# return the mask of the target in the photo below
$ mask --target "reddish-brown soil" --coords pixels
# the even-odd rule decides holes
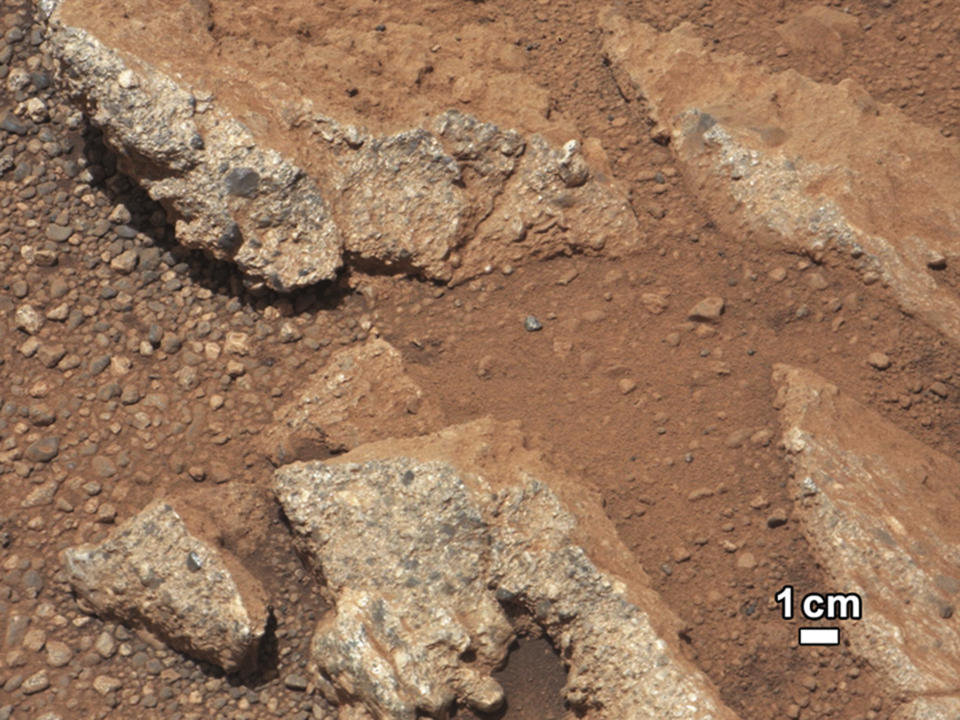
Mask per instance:
[[[813,650],[796,647],[797,622],[782,621],[772,597],[786,583],[803,592],[830,590],[791,514],[770,379],[776,361],[808,366],[905,430],[954,458],[960,457],[960,352],[902,313],[883,286],[863,284],[842,258],[828,255],[822,263],[753,246],[715,230],[673,168],[669,149],[651,141],[643,107],[624,100],[603,57],[593,19],[598,2],[444,1],[428,7],[412,3],[290,3],[288,23],[265,23],[253,8],[225,9],[226,3],[193,3],[208,20],[205,53],[248,53],[248,63],[282,67],[308,47],[367,26],[370,32],[358,49],[340,48],[343,97],[330,98],[331,108],[372,127],[402,128],[422,112],[408,81],[432,97],[447,92],[436,67],[480,78],[476,96],[457,106],[503,123],[600,138],[615,177],[629,187],[646,245],[640,253],[619,262],[574,257],[518,266],[509,276],[498,271],[452,290],[403,277],[359,275],[291,298],[245,295],[231,269],[177,250],[163,269],[180,279],[182,289],[117,275],[98,260],[118,237],[88,233],[51,268],[23,264],[20,253],[61,211],[54,194],[35,197],[14,187],[0,202],[4,309],[0,396],[13,404],[2,433],[20,448],[45,430],[30,422],[30,409],[43,404],[59,412],[53,430],[65,439],[57,463],[22,469],[11,461],[0,485],[1,531],[10,532],[0,602],[28,612],[43,600],[68,619],[61,636],[81,648],[91,632],[55,578],[58,549],[105,535],[110,521],[94,522],[106,504],[123,520],[159,494],[181,494],[200,481],[268,486],[271,466],[252,448],[274,410],[337,348],[378,332],[402,352],[409,372],[452,423],[487,415],[520,422],[557,451],[554,460],[597,486],[622,537],[673,610],[685,621],[684,648],[742,718],[888,718],[897,706],[871,668],[842,648]],[[960,132],[960,81],[955,71],[960,16],[947,0],[853,0],[828,4],[849,12],[859,27],[828,52],[813,42],[788,48],[777,27],[818,3],[801,0],[667,0],[622,3],[631,15],[665,29],[688,20],[722,52],[741,51],[775,70],[791,68],[826,83],[852,76],[877,97],[948,136]],[[303,669],[311,624],[319,610],[315,585],[278,541],[284,526],[272,510],[258,536],[237,535],[233,549],[276,593],[279,628],[274,669],[244,686],[132,638],[130,652],[158,658],[177,674],[178,697],[201,688],[208,698],[228,697],[223,717],[242,717],[239,698],[260,694],[251,712],[310,712],[310,703],[284,689],[282,676]],[[27,337],[13,328],[13,308],[26,301],[47,310],[62,302],[50,292],[56,281],[65,282],[73,306],[96,305],[95,315],[76,328],[58,325],[52,338],[86,360],[105,353],[132,358],[132,370],[119,378],[51,368],[17,350]],[[523,650],[503,673],[511,704],[503,718],[541,720],[554,710],[538,693],[561,686],[554,661]],[[126,243],[173,249],[169,228],[151,226],[152,206],[120,179],[93,183],[85,218],[105,218],[117,202],[127,202],[142,233]],[[0,689],[0,707],[15,700],[28,718],[56,708],[64,718],[124,716],[135,702],[110,710],[94,692],[72,696],[69,687],[28,697]],[[140,406],[96,399],[97,390],[110,381],[167,397],[161,423],[137,432],[126,423]],[[234,328],[251,334],[245,375],[233,381],[204,346]],[[508,101],[482,85],[483,63],[498,62],[535,89],[533,114],[519,91]],[[438,59],[425,81],[413,70],[426,59],[376,49],[395,35],[423,43]],[[25,492],[52,476],[63,480],[63,505],[20,508]],[[153,323],[186,341],[179,353],[136,354]],[[716,326],[688,323],[688,309],[710,294],[725,297],[727,309]],[[477,24],[499,27],[504,46],[480,51],[468,43]],[[133,298],[134,310],[122,311],[99,295],[104,287],[119,286]],[[36,601],[20,587],[31,567],[50,578]],[[73,135],[75,151],[109,167],[94,139]],[[305,337],[294,344],[277,341],[282,323],[295,322]],[[115,476],[96,475],[91,460],[104,454],[119,468]],[[93,674],[124,674],[124,658],[103,659]],[[881,373],[865,362],[874,350],[889,354],[893,366]],[[56,185],[70,204],[78,181],[61,174]],[[200,378],[191,386],[173,373],[188,365]],[[43,663],[32,654],[17,672],[28,675]],[[523,330],[528,313],[544,323],[539,333]],[[29,284],[26,299],[14,296],[15,280]],[[928,391],[934,381],[946,384],[946,397]],[[99,496],[83,488],[92,479],[104,488]],[[144,717],[171,715],[137,707]],[[15,100],[0,93],[0,110]],[[15,672],[0,664],[0,681]],[[780,512],[786,524],[767,523]],[[440,27],[436,39],[422,28]]]

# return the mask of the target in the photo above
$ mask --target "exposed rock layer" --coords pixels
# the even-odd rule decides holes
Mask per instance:
[[[576,251],[618,254],[637,244],[637,224],[624,194],[607,177],[591,173],[576,139],[556,149],[537,134],[524,136],[438,105],[424,126],[389,134],[375,134],[332,118],[309,97],[273,110],[278,115],[266,121],[299,140],[282,142],[284,153],[272,149],[275,136],[237,120],[251,109],[232,94],[230,104],[209,92],[214,79],[191,86],[181,75],[155,67],[144,57],[147,48],[113,48],[83,27],[100,16],[85,14],[83,0],[66,0],[52,13],[50,47],[60,63],[61,77],[120,156],[123,170],[143,184],[150,194],[167,207],[182,242],[238,264],[243,271],[273,289],[284,291],[333,278],[344,262],[417,273],[436,280],[458,281],[522,259]],[[183,11],[136,5],[145,18],[127,12],[124,0],[116,0],[113,16],[131,24],[131,33],[152,14]]]
[[[956,342],[960,342],[960,301],[942,273],[944,267],[960,260],[960,144],[914,122],[891,106],[879,104],[852,81],[821,85],[793,71],[771,73],[744,56],[713,53],[686,23],[666,34],[612,12],[605,15],[606,50],[614,61],[622,92],[643,99],[711,215],[734,237],[745,234],[821,260],[829,248],[849,257],[868,282],[881,278],[891,289],[905,312],[918,316]],[[830,12],[802,15],[802,21],[840,27]]]
[[[354,712],[380,718],[414,718],[418,711],[440,716],[456,698],[484,711],[498,707],[503,693],[488,673],[505,656],[516,631],[545,632],[570,667],[564,695],[572,708],[588,717],[733,718],[704,677],[681,657],[676,646],[677,620],[650,589],[642,573],[624,562],[629,555],[591,494],[550,468],[540,454],[526,449],[517,427],[483,420],[426,437],[370,444],[328,463],[294,463],[276,471],[276,492],[300,545],[336,608],[319,622],[313,642],[313,659],[320,687]]]
[[[264,591],[257,581],[227,554],[192,534],[179,514],[166,502],[155,502],[117,529],[110,538],[97,546],[84,545],[64,550],[63,560],[69,582],[79,597],[98,614],[147,630],[178,650],[231,671],[242,669],[254,658],[268,621]]]
[[[264,447],[267,455],[278,465],[295,460],[313,459],[334,452],[341,452],[380,438],[421,435],[442,425],[441,414],[432,402],[424,400],[422,391],[405,372],[400,353],[386,341],[378,338],[334,353],[326,367],[310,376],[304,383],[296,398],[275,412],[273,426],[267,430]]]
[[[780,410],[784,445],[793,464],[792,486],[805,535],[835,584],[827,592],[860,593],[864,603],[863,619],[841,625],[855,650],[884,673],[896,691],[908,698],[927,697],[903,709],[904,717],[954,717],[938,710],[960,703],[960,636],[954,611],[960,598],[960,530],[951,511],[960,500],[956,479],[960,476],[960,466],[839,392],[835,386],[809,371],[782,365],[775,367],[773,381],[778,390],[776,405]]]

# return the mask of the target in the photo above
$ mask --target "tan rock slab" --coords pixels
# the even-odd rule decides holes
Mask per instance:
[[[434,27],[407,24],[402,7],[378,9],[390,32],[374,32],[355,9],[300,0],[285,0],[254,9],[225,0],[152,4],[143,0],[64,0],[43,4],[50,15],[50,49],[59,62],[59,76],[119,156],[120,167],[166,207],[180,242],[237,264],[255,284],[285,291],[333,278],[345,263],[360,269],[409,273],[455,283],[527,258],[578,252],[616,256],[638,246],[637,223],[625,191],[602,170],[607,165],[598,144],[576,136],[559,114],[550,119],[548,92],[518,71],[517,51],[498,28],[477,23],[466,29],[449,10],[429,14]],[[277,35],[295,16],[316,25],[305,35],[302,26]],[[443,36],[460,57],[428,50]],[[492,62],[480,67],[473,51]],[[413,74],[398,70],[413,61]],[[454,93],[443,78],[456,78]],[[373,81],[360,89],[359,77]]]
[[[892,106],[878,103],[852,80],[819,84],[793,71],[771,72],[744,55],[717,53],[686,23],[665,34],[612,10],[604,14],[605,46],[623,93],[642,100],[659,125],[659,135],[669,142],[691,187],[714,220],[734,238],[767,243],[820,260],[829,252],[838,252],[870,282],[879,278],[888,286],[904,311],[918,317],[960,343],[960,299],[940,272],[960,257],[960,143],[912,120]],[[796,33],[796,24],[817,25],[837,41],[852,28],[838,20],[835,11],[812,10],[783,30]]]
[[[517,426],[484,419],[422,437],[371,443],[328,462],[292,463],[275,472],[275,490],[299,547],[323,585],[333,609],[319,621],[312,643],[312,667],[318,687],[341,708],[340,717],[414,719],[420,712],[441,717],[456,699],[484,712],[501,706],[504,692],[488,673],[501,662],[516,634],[546,635],[569,666],[564,696],[579,718],[646,718],[735,719],[707,678],[683,657],[677,640],[680,623],[655,592],[618,537],[594,492],[551,466],[543,451],[533,450]]]
[[[265,452],[277,464],[298,460],[321,458],[332,452],[344,451],[381,438],[419,435],[442,426],[442,414],[404,370],[402,355],[384,339],[372,338],[359,345],[349,347],[335,353],[325,367],[307,378],[292,401],[275,412],[273,425],[267,430],[264,443]]]
[[[807,370],[778,364],[773,376],[782,428],[782,441],[793,467],[791,486],[797,504],[794,514],[834,586],[810,590],[861,594],[863,602],[863,619],[841,623],[842,637],[886,677],[894,692],[908,698],[923,698],[924,706],[936,707],[942,702],[955,707],[960,688],[960,631],[956,610],[960,597],[960,504],[960,464],[929,447],[840,392],[835,385]],[[914,717],[954,717],[927,713]]]
[[[82,545],[64,550],[62,559],[69,583],[83,605],[100,615],[146,630],[176,649],[194,657],[220,666],[229,672],[244,668],[254,659],[268,620],[265,591],[255,579],[224,551],[192,534],[179,513],[169,503],[157,501],[118,527],[110,537],[98,545]]]

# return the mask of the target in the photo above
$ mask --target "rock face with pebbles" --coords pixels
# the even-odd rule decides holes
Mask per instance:
[[[52,11],[50,48],[59,61],[61,77],[120,156],[124,171],[139,181],[171,214],[179,241],[236,263],[257,282],[282,292],[333,278],[344,262],[416,273],[432,279],[456,282],[529,256],[544,257],[570,251],[620,254],[637,243],[637,223],[624,193],[605,176],[591,172],[577,139],[555,147],[537,134],[522,135],[439,105],[431,109],[431,120],[397,132],[371,132],[335,119],[309,97],[275,108],[261,96],[224,91],[224,99],[211,93],[220,86],[216,76],[185,78],[208,50],[199,34],[189,29],[203,20],[195,16],[173,24],[179,34],[167,43],[182,50],[180,65],[160,68],[150,59],[150,45],[130,42],[146,27],[167,27],[171,18],[197,11],[187,5],[170,10],[129,0],[98,2],[65,0]],[[114,25],[130,23],[129,34]],[[258,121],[240,122],[253,113]]]
[[[955,176],[960,161],[960,144],[914,122],[891,106],[879,104],[852,80],[823,85],[793,71],[772,73],[741,55],[724,56],[709,49],[687,24],[665,34],[611,11],[604,19],[607,54],[613,58],[622,92],[643,99],[659,125],[654,134],[669,144],[711,215],[735,237],[746,232],[755,239],[821,259],[829,249],[848,256],[867,282],[881,280],[891,288],[903,310],[924,320],[955,342],[960,342],[960,298],[940,273],[960,255],[960,187]]]
[[[405,372],[401,354],[385,340],[377,338],[334,354],[325,368],[309,377],[294,400],[276,411],[274,424],[266,433],[264,451],[277,464],[322,456],[326,453],[348,450],[378,438],[419,435],[441,426],[441,412],[430,402],[424,400],[423,392]]]
[[[628,557],[597,500],[580,484],[552,469],[541,454],[528,448],[518,427],[482,420],[425,437],[372,443],[330,462],[293,463],[276,471],[276,492],[300,547],[329,596],[333,609],[319,621],[312,644],[317,685],[351,717],[414,718],[420,712],[442,717],[456,699],[484,712],[501,706],[503,691],[488,673],[505,657],[517,633],[546,634],[570,668],[564,695],[572,708],[588,717],[734,718],[720,702],[708,680],[683,659],[675,643],[679,623],[649,586],[643,572],[622,559]]]
[[[194,535],[174,508],[164,502],[155,502],[117,529],[110,538],[97,546],[83,545],[65,550],[62,558],[69,583],[81,601],[96,613],[148,631],[178,650],[231,671],[242,669],[255,657],[268,620],[264,589],[234,559],[218,548]]]
[[[960,596],[960,535],[951,509],[957,504],[956,478],[960,475],[960,465],[907,434],[839,392],[836,387],[812,372],[779,364],[773,376],[783,433],[782,441],[793,464],[792,486],[805,534],[839,591],[860,593],[865,608],[862,620],[845,623],[842,630],[857,652],[882,671],[900,694],[911,700],[900,712],[902,718],[953,717],[960,706],[960,636],[954,615]]]

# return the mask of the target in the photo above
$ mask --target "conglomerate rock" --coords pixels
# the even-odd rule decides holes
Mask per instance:
[[[955,611],[960,595],[960,528],[952,511],[960,499],[960,464],[930,448],[838,391],[835,386],[809,371],[778,364],[773,377],[783,433],[782,439],[793,467],[792,487],[804,533],[834,584],[831,588],[813,588],[808,590],[859,594],[863,601],[863,619],[842,623],[842,632],[856,651],[883,673],[896,692],[909,699],[921,697],[903,708],[901,718],[953,718],[945,709],[960,704],[960,638]]]
[[[331,277],[341,265],[342,239],[318,187],[303,171],[271,150],[259,147],[249,129],[178,85],[172,78],[130,58],[125,59],[82,30],[54,23],[50,41],[71,91],[82,96],[92,122],[104,130],[107,141],[119,153],[125,172],[140,180],[153,198],[168,206],[176,220],[176,234],[184,244],[209,250],[214,256],[235,261],[244,272],[260,277],[277,289],[297,287]]]
[[[196,537],[171,505],[158,500],[118,528],[107,540],[98,545],[82,545],[64,550],[62,558],[69,583],[84,604],[99,614],[148,631],[178,650],[231,671],[244,669],[255,657],[268,620],[264,591],[257,581],[225,552]]]
[[[269,138],[238,120],[231,106],[216,96],[216,80],[197,86],[148,62],[146,46],[115,48],[84,27],[103,18],[79,0],[65,0],[51,8],[49,47],[59,62],[61,78],[120,157],[121,167],[169,210],[179,241],[235,263],[247,274],[275,290],[285,291],[333,278],[343,263],[417,273],[432,279],[456,282],[522,259],[575,251],[616,255],[638,244],[637,223],[624,193],[604,175],[591,173],[576,139],[555,150],[538,134],[521,135],[438,105],[432,123],[395,133],[372,133],[330,117],[306,96],[272,120],[297,136],[297,141]],[[168,8],[155,4],[128,12],[124,0],[113,2],[115,22],[139,22],[136,13],[185,13],[184,7]],[[173,44],[190,44],[190,28]]]
[[[334,354],[326,366],[306,379],[295,398],[274,413],[274,423],[265,434],[264,452],[278,465],[292,460],[317,458],[317,453],[342,452],[379,438],[421,435],[442,425],[441,413],[431,402],[424,400],[422,389],[405,373],[401,354],[385,340],[373,337],[362,344],[344,349]]]
[[[718,699],[708,680],[679,655],[676,640],[679,624],[634,565],[592,493],[549,467],[540,453],[528,449],[518,427],[482,420],[428,436],[369,444],[329,462],[294,463],[276,470],[275,490],[303,554],[323,584],[333,609],[319,621],[312,643],[312,661],[319,687],[351,717],[413,719],[419,711],[441,717],[456,699],[480,710],[494,710],[502,701],[502,689],[488,674],[506,655],[511,642],[518,632],[545,633],[569,666],[564,697],[584,717],[734,718]]]
[[[744,235],[822,260],[830,249],[847,256],[868,283],[880,279],[892,290],[903,310],[924,320],[955,342],[960,342],[960,301],[941,271],[960,258],[960,143],[916,123],[895,108],[877,103],[852,80],[819,84],[791,70],[773,74],[745,56],[713,53],[686,23],[666,34],[612,11],[604,16],[607,50],[624,94],[642,98],[659,126],[654,134],[670,144],[698,196],[718,224],[735,237]],[[822,13],[806,14],[804,21],[840,25]]]

